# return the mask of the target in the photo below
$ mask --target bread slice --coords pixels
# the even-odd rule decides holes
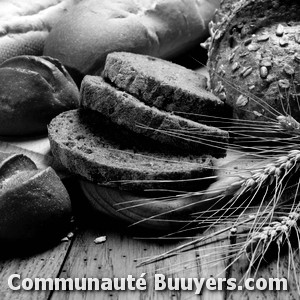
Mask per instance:
[[[162,152],[155,152],[147,147],[134,136],[132,142],[119,128],[112,124],[106,122],[99,113],[92,111],[84,110],[73,110],[62,113],[52,120],[48,128],[50,143],[52,152],[69,171],[91,181],[104,185],[130,190],[160,189],[177,190],[199,190],[205,186],[201,178],[213,175],[211,158],[208,156],[203,157],[199,156],[195,157],[163,154]],[[132,144],[136,145],[135,149]]]
[[[217,157],[224,156],[226,152],[224,146],[228,141],[228,132],[219,129],[215,127],[210,127],[175,115],[144,104],[136,98],[123,91],[118,90],[107,83],[99,76],[86,76],[83,81],[81,87],[81,105],[85,108],[97,111],[106,118],[119,125],[131,131],[149,138],[156,142],[176,148],[186,155],[193,154],[210,154]]]
[[[148,105],[157,107],[159,109],[174,113],[199,122],[203,122],[210,119],[204,116],[213,116],[220,117],[228,115],[224,102],[214,95],[206,90],[206,77],[186,68],[168,61],[148,56],[124,52],[114,52],[107,56],[104,72],[104,77],[117,87],[133,95]]]

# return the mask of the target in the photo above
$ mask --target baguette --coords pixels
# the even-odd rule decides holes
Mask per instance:
[[[54,26],[45,44],[44,55],[51,56],[57,58],[68,68],[83,74],[101,74],[107,54],[116,51],[125,51],[150,55],[158,57],[168,58],[178,54],[197,44],[208,35],[208,23],[211,19],[215,10],[219,4],[219,0],[191,0],[187,1],[177,0],[121,0],[86,0],[74,6],[61,20],[58,24]]]
[[[62,238],[67,232],[70,226],[71,212],[71,203],[67,192],[59,178],[50,167],[44,170],[38,170],[33,161],[27,157],[21,154],[13,154],[0,152],[0,212],[1,216],[0,221],[0,238],[1,242],[9,242],[14,243],[22,241],[30,242],[45,242]]]
[[[2,0],[0,3],[0,63],[12,57],[22,55],[42,55],[45,41],[52,27],[66,12],[73,4],[80,0],[32,0],[28,1],[18,0]]]

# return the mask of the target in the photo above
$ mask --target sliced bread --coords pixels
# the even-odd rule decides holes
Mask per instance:
[[[140,135],[146,136],[156,142],[176,148],[186,155],[193,154],[210,154],[216,157],[224,156],[226,152],[225,147],[228,141],[228,132],[192,121],[170,113],[162,111],[154,107],[151,107],[143,103],[133,96],[125,92],[119,90],[107,83],[99,76],[86,76],[83,81],[81,87],[81,105],[85,108],[96,111],[112,122]]]
[[[107,56],[105,67],[103,74],[106,79],[119,88],[129,93],[150,106],[154,106],[159,109],[174,113],[199,122],[206,122],[210,119],[205,116],[213,116],[220,117],[228,115],[224,102],[214,95],[206,90],[206,77],[194,71],[168,61],[144,55],[122,52],[114,52]]]
[[[69,171],[93,182],[104,185],[118,187],[122,189],[132,190],[161,189],[185,191],[190,190],[200,190],[209,182],[201,180],[201,178],[213,175],[212,163],[209,156],[202,157],[200,156],[195,157],[164,154],[160,152],[153,152],[149,153],[148,147],[144,147],[142,143],[135,141],[136,146],[134,149],[131,142],[123,132],[102,118],[100,114],[96,112],[87,110],[72,110],[63,113],[52,120],[48,128],[51,149],[53,153]]]

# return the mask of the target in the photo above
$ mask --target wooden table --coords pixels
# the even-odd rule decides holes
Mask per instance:
[[[217,240],[196,251],[189,252],[179,256],[141,267],[136,267],[142,260],[164,252],[177,246],[184,241],[170,241],[145,238],[155,236],[154,232],[146,231],[137,227],[128,227],[124,224],[108,217],[95,213],[87,203],[86,199],[77,188],[77,184],[71,181],[67,183],[71,189],[71,196],[77,221],[77,228],[74,232],[74,236],[69,240],[55,245],[50,249],[22,257],[2,258],[0,264],[0,300],[11,299],[15,300],[20,299],[37,300],[51,299],[55,300],[60,299],[126,299],[130,300],[139,299],[221,299],[299,299],[295,281],[291,276],[289,283],[290,287],[288,292],[264,291],[237,291],[231,292],[227,291],[211,291],[204,289],[200,295],[195,295],[193,291],[154,291],[153,279],[154,273],[161,273],[174,278],[203,277],[207,278],[211,276],[220,277],[232,277],[240,279],[245,269],[246,263],[242,261],[224,272],[225,266],[224,261],[208,265],[207,262],[211,260],[218,260],[222,255],[218,257],[210,257],[209,255],[214,247],[224,246],[229,243],[228,239]],[[139,279],[142,273],[146,273],[147,285],[146,291],[19,291],[12,291],[8,289],[7,280],[10,275],[15,273],[20,274],[22,278],[53,278],[57,277],[62,278],[104,277],[115,278],[126,277],[130,274]],[[278,266],[274,262],[261,269],[258,275],[266,278],[287,276],[288,257],[283,255]],[[23,147],[29,156],[32,149],[44,154],[48,151],[47,139],[41,143],[38,141],[13,143],[14,145]],[[34,154],[33,157],[40,166],[46,163],[43,156],[39,157]],[[99,244],[94,244],[94,239],[101,236],[106,236],[106,242]],[[10,151],[12,146],[3,144],[2,150]],[[183,267],[183,262],[189,262],[190,267]],[[300,270],[296,271],[299,280]],[[299,266],[299,258],[295,265]],[[18,245],[21,250],[23,245]]]

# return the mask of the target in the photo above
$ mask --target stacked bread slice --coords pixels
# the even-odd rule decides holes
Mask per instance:
[[[48,128],[52,152],[70,171],[95,183],[130,190],[161,189],[182,191],[202,189],[199,179],[213,175],[212,156],[219,157],[225,156],[228,133],[218,128],[206,125],[180,116],[182,112],[197,116],[202,113],[218,116],[225,110],[223,102],[205,90],[206,80],[202,75],[166,61],[152,57],[129,53],[113,53],[108,56],[103,74],[104,78],[97,76],[86,76],[81,85],[81,109],[66,112],[53,119]]]

